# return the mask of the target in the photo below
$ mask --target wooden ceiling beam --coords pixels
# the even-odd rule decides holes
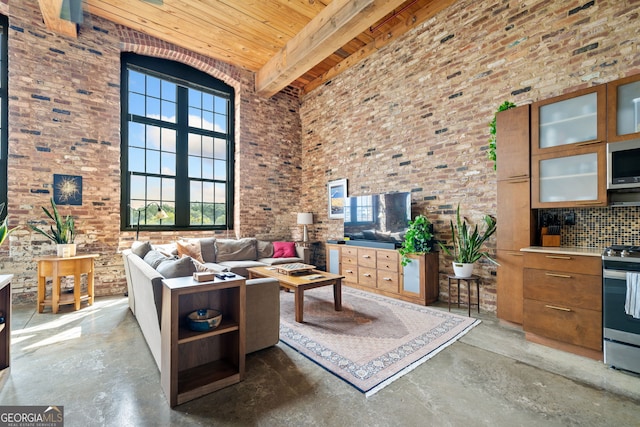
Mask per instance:
[[[334,0],[313,19],[265,64],[256,74],[256,90],[260,96],[271,97],[340,48],[405,2],[407,0]]]
[[[43,19],[47,28],[48,29],[59,34],[75,38],[77,38],[77,26],[75,23],[59,18],[63,0],[38,0]]]
[[[402,35],[434,16],[441,11],[453,4],[457,0],[433,0],[430,4],[417,11],[404,21],[398,24],[383,35],[378,37],[321,75],[304,86],[303,93],[307,93],[327,82],[346,70],[352,67],[368,56],[392,42]]]

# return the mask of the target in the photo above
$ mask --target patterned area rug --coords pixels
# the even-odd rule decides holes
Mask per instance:
[[[304,292],[304,323],[297,323],[294,319],[294,293],[281,291],[280,340],[369,396],[421,364],[455,341],[481,321],[474,319],[353,289],[343,286],[342,291],[343,310],[339,313],[334,310],[332,287],[324,287]]]

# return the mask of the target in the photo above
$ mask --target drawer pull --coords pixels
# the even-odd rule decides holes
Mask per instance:
[[[520,253],[509,253],[510,256],[514,256],[521,257],[525,255],[521,253]]]
[[[368,259],[372,257],[368,255],[363,255],[363,258]]]
[[[578,201],[577,200],[576,205],[588,206],[592,206],[603,205],[603,203],[598,201],[588,202],[582,202]]]
[[[346,273],[353,273],[353,271],[351,270],[345,270]]]
[[[552,273],[544,273],[548,276],[562,278],[570,278],[573,276],[568,275]]]
[[[551,255],[547,255],[546,257],[551,259],[555,259],[570,260],[573,258],[569,256],[563,256]]]
[[[393,279],[389,278],[383,278],[384,281],[390,281]]]
[[[371,274],[367,273],[365,273],[364,276],[367,277],[371,277]]]
[[[520,179],[516,180],[512,180],[506,182],[509,184],[516,184],[521,183],[528,182],[528,179]]]
[[[508,179],[525,178],[529,177],[528,176],[528,174],[524,174],[520,175],[516,175],[508,177]]]
[[[572,310],[568,308],[555,306],[551,305],[545,305],[546,308],[562,311],[569,312],[573,311]]]

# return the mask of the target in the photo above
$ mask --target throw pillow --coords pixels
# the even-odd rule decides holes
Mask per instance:
[[[189,256],[194,259],[200,262],[200,263],[204,263],[202,256],[201,248],[199,240],[194,240],[188,241],[184,240],[182,241],[177,241],[176,244],[178,255],[178,257]]]
[[[196,270],[191,258],[187,256],[176,260],[170,260],[163,262],[157,267],[157,271],[166,278],[171,278],[191,276]]]
[[[273,256],[275,258],[288,258],[297,256],[295,248],[295,242],[273,242],[274,253]]]
[[[162,253],[158,251],[154,250],[150,250],[144,257],[143,260],[153,268],[156,269],[163,262],[169,259],[169,258]]]
[[[137,241],[132,244],[131,251],[135,254],[141,258],[144,258],[147,253],[152,250],[152,248],[150,242],[146,241],[147,242],[141,242]]]
[[[257,249],[258,253],[257,258],[259,259],[266,258],[270,258],[274,255],[273,254],[274,251],[272,242],[257,240]]]

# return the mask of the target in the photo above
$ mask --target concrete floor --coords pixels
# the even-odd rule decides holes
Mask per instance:
[[[50,313],[36,314],[33,306],[13,306],[11,371],[0,391],[0,405],[64,405],[65,426],[374,426],[636,426],[640,425],[640,377],[610,369],[602,363],[527,342],[519,329],[501,325],[492,314],[481,314],[482,323],[458,341],[422,365],[369,398],[283,344],[249,355],[245,381],[170,410],[161,388],[159,373],[125,298],[97,298],[94,305],[75,312],[66,308],[56,315]],[[466,314],[465,308],[455,312]]]

